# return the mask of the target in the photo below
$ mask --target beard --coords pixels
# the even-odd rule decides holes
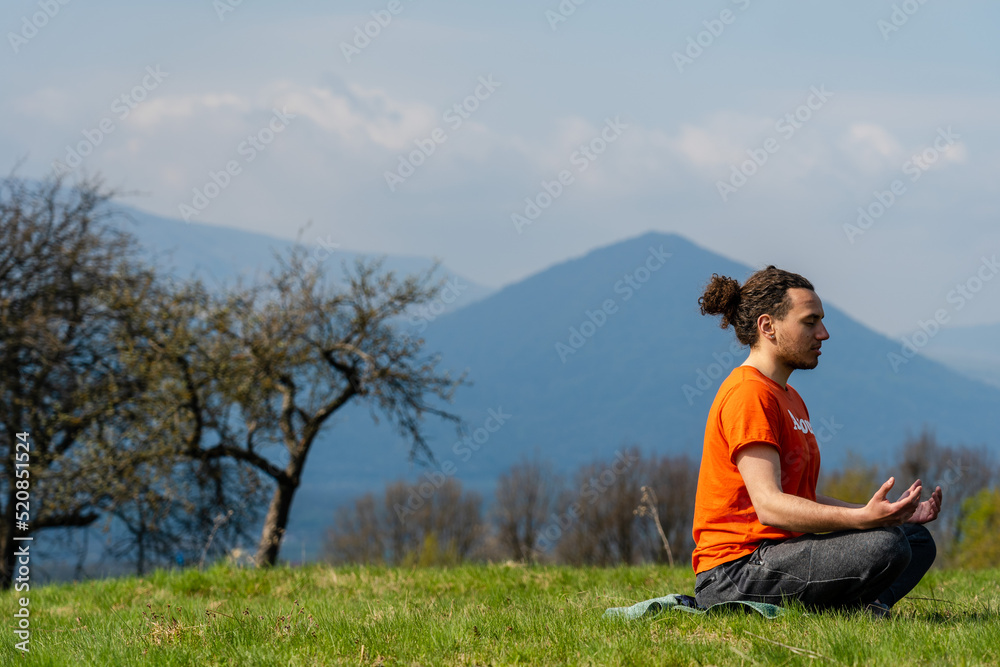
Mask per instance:
[[[784,341],[779,341],[778,347],[776,355],[778,360],[786,366],[794,370],[807,370],[816,368],[818,364],[818,357],[814,354],[810,348],[804,351],[793,349],[787,346]]]

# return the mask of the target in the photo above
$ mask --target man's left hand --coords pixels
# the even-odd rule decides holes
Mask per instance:
[[[942,499],[942,491],[939,485],[931,495],[930,499],[920,503],[914,513],[908,520],[909,523],[922,524],[930,522],[936,519],[940,511]]]

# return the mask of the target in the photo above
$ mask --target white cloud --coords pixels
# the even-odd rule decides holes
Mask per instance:
[[[876,173],[889,167],[893,167],[899,164],[903,153],[900,144],[891,133],[880,125],[870,122],[857,122],[851,124],[843,134],[838,143],[839,147],[853,166],[867,173]]]
[[[129,113],[126,122],[145,129],[151,129],[170,120],[196,119],[201,115],[216,111],[245,113],[253,107],[248,99],[237,94],[224,92],[220,93],[169,95],[159,94],[139,104]]]
[[[769,136],[774,134],[773,120],[727,112],[712,115],[702,126],[686,123],[681,125],[674,146],[677,152],[693,166],[699,169],[714,170],[727,167],[746,158],[745,151],[749,148],[758,146]]]
[[[676,141],[676,147],[681,154],[697,167],[708,168],[717,167],[731,162],[737,149],[725,138],[711,132],[704,128],[685,124],[680,127],[680,133]]]
[[[943,160],[947,162],[953,162],[959,164],[963,164],[967,161],[968,155],[968,151],[965,143],[958,141],[944,153]]]
[[[441,123],[440,116],[428,105],[417,102],[403,102],[392,97],[385,91],[353,84],[347,86],[348,94],[337,94],[326,88],[315,86],[298,86],[291,84],[281,84],[274,87],[274,98],[279,105],[288,107],[289,111],[307,117],[320,128],[337,136],[356,148],[363,149],[369,143],[381,148],[396,151],[411,147],[413,140],[427,135]]]

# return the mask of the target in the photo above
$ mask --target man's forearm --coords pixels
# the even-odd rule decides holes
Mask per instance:
[[[822,495],[817,495],[816,500],[819,503],[824,505],[849,508],[861,508],[865,506],[864,504],[857,504]]]
[[[829,504],[813,501],[789,494],[781,493],[770,498],[757,509],[758,517],[762,524],[790,531],[805,533],[827,532],[840,530],[861,529],[868,527],[863,524],[863,519],[857,505],[841,504]]]
[[[819,502],[784,493],[780,481],[780,462],[777,450],[767,444],[751,444],[739,452],[735,461],[760,522],[766,525],[797,532],[826,532],[900,525],[911,518],[920,506],[921,484],[916,480],[898,501],[890,502],[885,498],[895,483],[894,476],[885,481],[866,506],[857,506],[823,497],[826,502]],[[938,494],[936,504],[928,505],[929,510],[918,515],[919,520],[940,504],[940,491],[934,491]]]

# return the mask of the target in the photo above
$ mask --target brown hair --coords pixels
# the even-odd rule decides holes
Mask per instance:
[[[776,320],[782,320],[787,313],[790,306],[786,291],[791,288],[803,288],[814,290],[812,283],[800,275],[779,269],[771,265],[756,272],[747,279],[742,286],[734,279],[715,273],[698,301],[702,315],[722,315],[720,326],[724,329],[732,325],[740,342],[745,345],[754,346],[758,339],[757,319],[763,314],[769,314]]]

